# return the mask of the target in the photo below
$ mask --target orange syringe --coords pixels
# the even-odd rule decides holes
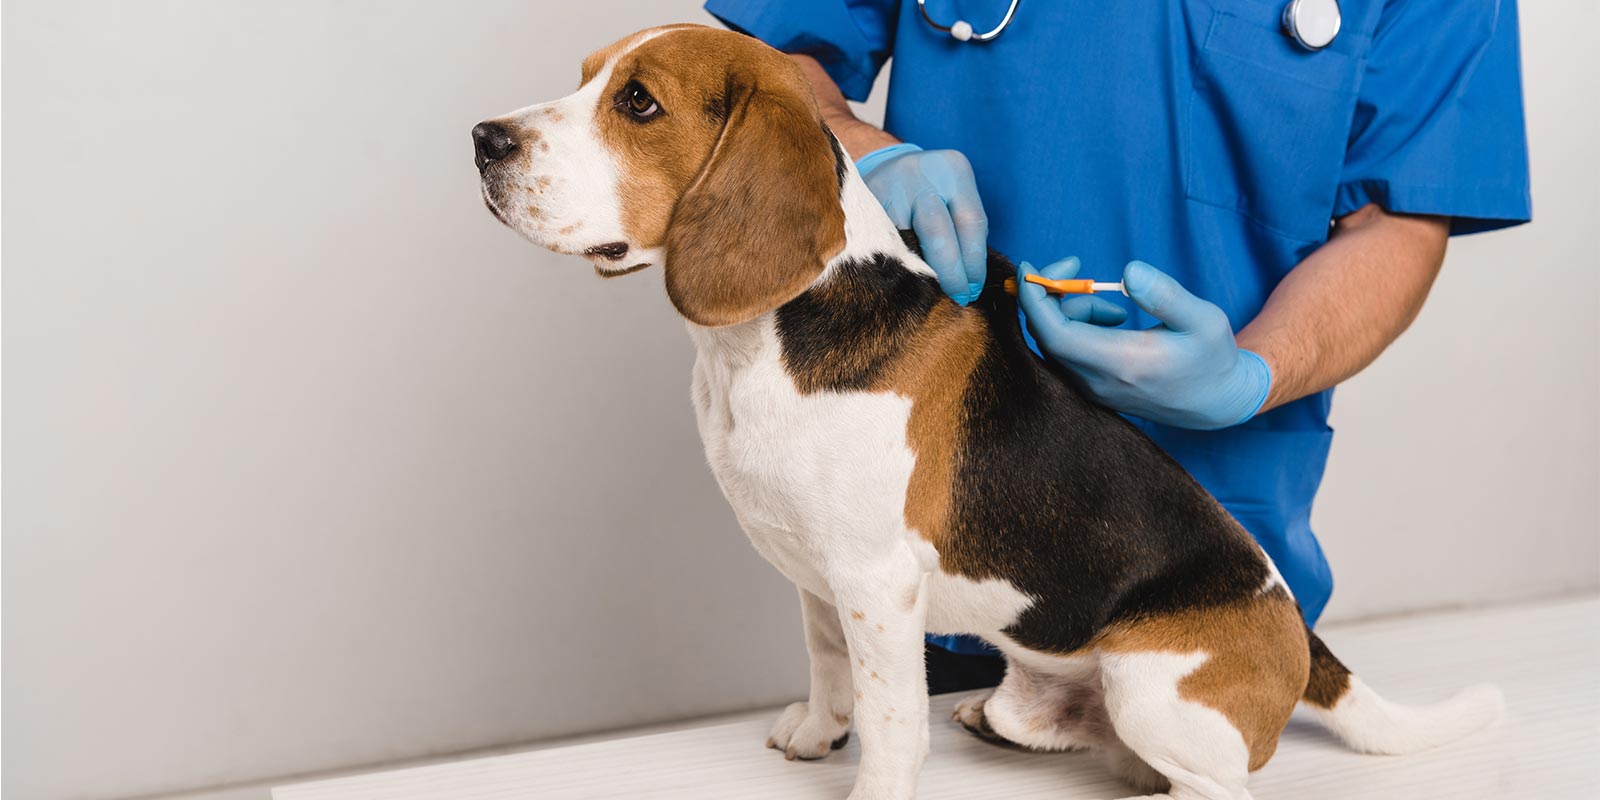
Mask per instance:
[[[1050,294],[1092,294],[1098,292],[1115,291],[1127,294],[1122,282],[1099,282],[1088,279],[1049,279],[1037,274],[1028,274],[1024,277],[1029,282],[1043,286]],[[1004,289],[1008,294],[1017,295],[1017,284],[1015,278],[1005,278]]]

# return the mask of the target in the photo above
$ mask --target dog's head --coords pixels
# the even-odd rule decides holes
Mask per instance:
[[[558,252],[588,256],[601,276],[615,276],[663,263],[669,297],[682,315],[700,326],[739,324],[788,301],[806,289],[844,244],[844,217],[839,198],[844,169],[843,155],[824,126],[804,75],[790,59],[751,37],[689,24],[646,29],[585,58],[579,90],[564,98],[522,109],[475,126],[473,136],[484,200],[497,218],[535,243]]]

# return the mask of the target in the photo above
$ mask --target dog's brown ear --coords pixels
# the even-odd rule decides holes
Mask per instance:
[[[745,322],[798,296],[818,277],[825,265],[844,245],[844,216],[840,201],[840,166],[836,164],[836,150],[797,69],[794,75],[773,75],[768,82],[730,80],[725,98],[726,123],[699,176],[678,201],[665,240],[665,283],[670,300],[683,316],[701,326],[723,326]]]

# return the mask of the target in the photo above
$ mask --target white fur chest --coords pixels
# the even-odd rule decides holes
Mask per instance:
[[[905,543],[904,498],[915,460],[905,434],[912,401],[892,393],[801,393],[783,366],[772,314],[739,326],[715,330],[689,326],[698,350],[693,382],[694,405],[710,468],[757,550],[796,583],[826,598],[827,575],[840,565],[874,557]]]

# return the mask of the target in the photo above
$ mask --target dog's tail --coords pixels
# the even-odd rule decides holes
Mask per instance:
[[[1308,631],[1311,661],[1309,683],[1302,699],[1323,725],[1335,733],[1352,749],[1366,753],[1399,755],[1421,751],[1456,740],[1493,724],[1502,714],[1504,702],[1500,689],[1488,684],[1470,687],[1441,702],[1425,706],[1402,706],[1385,700],[1349,671],[1314,633]]]

